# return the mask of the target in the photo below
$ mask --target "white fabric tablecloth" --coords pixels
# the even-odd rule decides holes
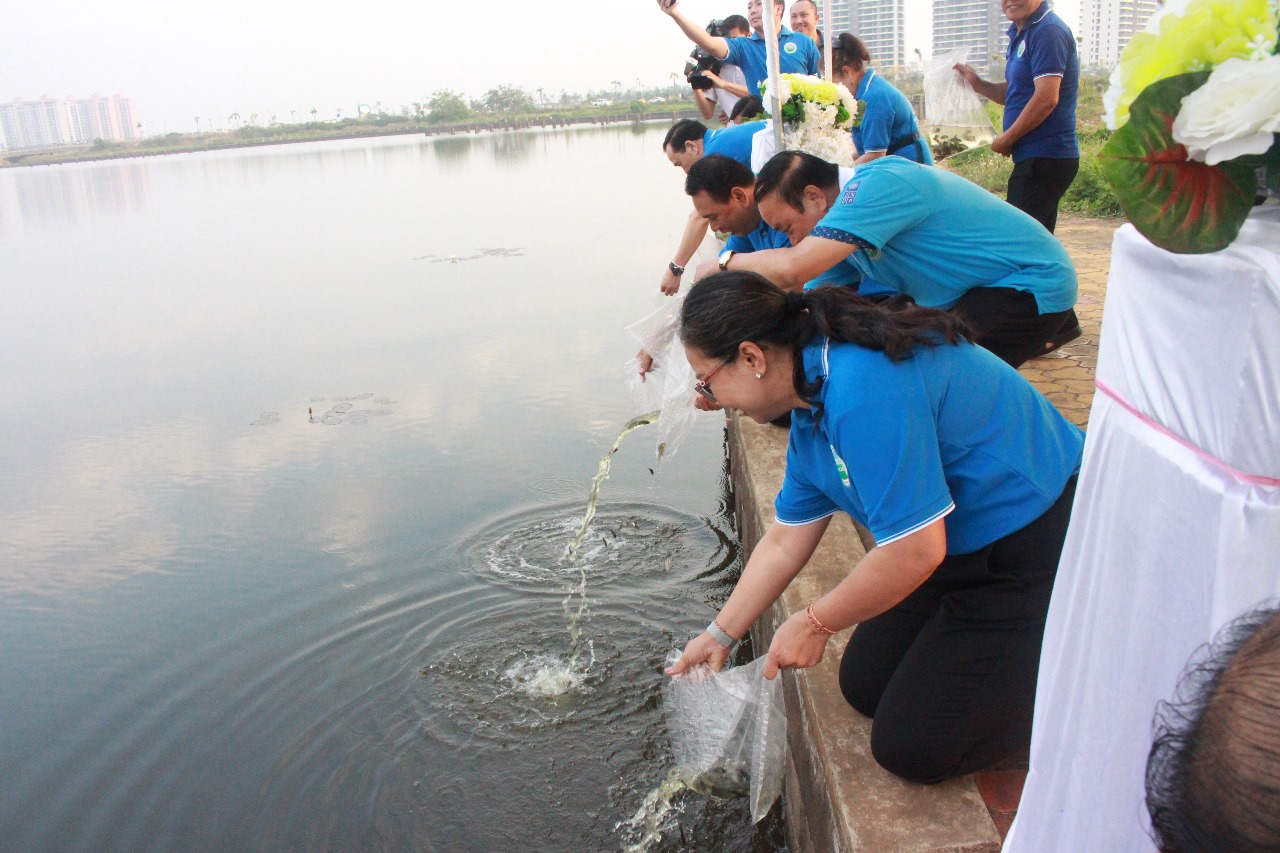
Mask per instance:
[[[1094,399],[1074,510],[1049,614],[1040,671],[1029,776],[1005,853],[1151,853],[1144,799],[1144,775],[1156,703],[1171,696],[1189,656],[1226,622],[1280,592],[1280,379],[1280,208],[1257,209],[1231,248],[1211,255],[1176,255],[1157,249],[1126,224],[1115,235],[1097,372],[1100,388]],[[1103,384],[1141,414],[1135,414],[1104,392]],[[1168,437],[1143,416],[1185,440]]]

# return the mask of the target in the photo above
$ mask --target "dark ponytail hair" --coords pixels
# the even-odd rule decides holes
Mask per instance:
[[[742,342],[751,341],[763,347],[789,348],[793,354],[795,391],[803,398],[810,401],[818,389],[805,380],[801,350],[817,335],[882,352],[894,362],[910,359],[916,346],[955,344],[967,338],[967,330],[959,318],[942,311],[899,301],[896,308],[874,303],[858,295],[852,288],[841,286],[821,287],[801,292],[787,292],[755,272],[730,269],[701,279],[687,293],[681,311],[679,331],[682,342],[713,360],[734,360]]]
[[[850,33],[846,32],[838,35],[832,43],[832,66],[834,70],[844,67],[850,67],[855,71],[861,71],[871,60],[870,53],[863,41]]]

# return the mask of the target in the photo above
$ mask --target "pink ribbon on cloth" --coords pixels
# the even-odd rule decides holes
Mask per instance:
[[[1252,474],[1238,470],[1165,427],[1161,424],[1144,414],[1101,380],[1095,379],[1096,387],[1143,423],[1187,448],[1208,462],[1240,481],[1254,485],[1269,487],[1280,487],[1280,478],[1276,478]]]

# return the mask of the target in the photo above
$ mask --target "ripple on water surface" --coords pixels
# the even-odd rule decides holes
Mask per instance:
[[[620,503],[602,507],[585,534],[575,563],[568,553],[568,543],[580,525],[580,506],[567,505],[528,509],[493,520],[466,535],[456,544],[460,560],[478,575],[499,585],[530,592],[561,593],[580,584],[584,574],[588,590],[600,591],[615,586],[684,581],[724,571],[737,557],[737,546],[730,533],[706,519],[643,503]]]

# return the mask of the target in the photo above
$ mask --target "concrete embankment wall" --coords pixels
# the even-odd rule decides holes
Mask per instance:
[[[997,853],[1001,839],[970,777],[930,786],[909,784],[877,766],[869,751],[870,721],[848,706],[838,688],[838,662],[853,629],[834,637],[818,667],[783,673],[788,716],[790,764],[784,795],[789,849],[795,853]],[[729,449],[740,536],[745,554],[749,554],[773,518],[773,500],[782,482],[788,431],[729,415]],[[873,542],[843,514],[834,519],[813,559],[751,633],[757,650],[764,652],[777,626],[836,585]]]

